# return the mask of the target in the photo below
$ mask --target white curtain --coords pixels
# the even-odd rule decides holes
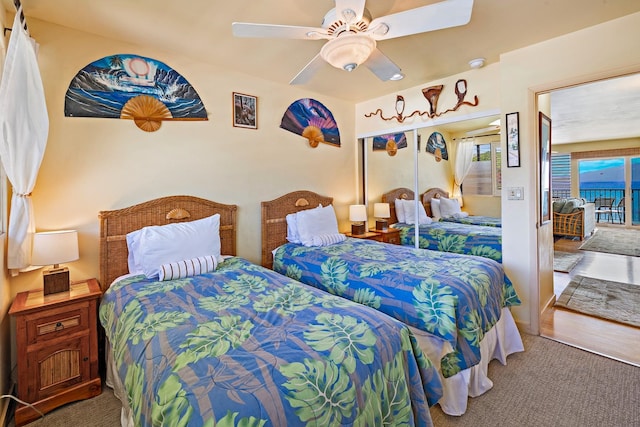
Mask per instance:
[[[461,191],[461,186],[471,167],[474,147],[474,140],[470,139],[464,139],[457,144],[455,156],[454,173],[454,185],[452,197],[457,199],[460,203],[460,206],[463,206],[463,201]]]
[[[0,158],[8,178],[13,187],[8,230],[8,244],[7,267],[15,271],[30,265],[31,258],[32,238],[35,228],[33,217],[31,194],[34,187],[46,145],[49,123],[42,82],[36,58],[35,45],[20,22],[20,8],[15,17],[9,42],[0,88]]]

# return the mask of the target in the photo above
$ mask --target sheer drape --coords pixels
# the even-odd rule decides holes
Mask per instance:
[[[16,270],[29,266],[31,257],[32,237],[35,230],[31,196],[46,146],[49,124],[42,82],[36,58],[35,45],[21,24],[20,19],[21,10],[17,11],[13,25],[0,87],[0,157],[8,178],[13,187],[8,230],[8,246],[7,265],[9,269]]]
[[[474,144],[474,140],[466,139],[459,142],[456,147],[454,167],[454,185],[452,197],[457,199],[460,203],[460,206],[464,205],[461,192],[461,186],[471,167],[472,163]]]

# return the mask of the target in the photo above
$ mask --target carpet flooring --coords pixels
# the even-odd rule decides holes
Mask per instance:
[[[489,375],[495,385],[484,395],[470,399],[466,414],[460,417],[449,416],[443,413],[437,405],[430,409],[435,427],[476,427],[480,426],[513,427],[536,427],[543,426],[566,427],[637,426],[640,419],[640,368],[600,356],[538,336],[522,334],[525,352],[514,354],[508,357],[506,367],[494,360],[489,365]],[[105,388],[102,394],[94,398],[63,406],[48,414],[44,418],[31,423],[28,427],[114,427],[119,426],[120,405],[110,389]]]
[[[555,305],[586,314],[635,326],[640,327],[640,286],[575,275],[557,300]]]
[[[578,253],[559,251],[554,251],[554,258],[553,265],[554,271],[569,273],[582,259],[584,255],[582,253]]]
[[[587,239],[584,244],[580,247],[580,250],[610,253],[633,256],[640,256],[640,230],[630,229],[619,229],[608,227],[605,229],[597,229],[593,236]]]

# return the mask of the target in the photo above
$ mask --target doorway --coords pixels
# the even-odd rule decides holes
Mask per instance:
[[[583,197],[592,203],[596,196],[595,189],[581,183],[581,171],[596,170],[596,177],[603,181],[609,171],[597,170],[594,166],[599,161],[613,168],[618,175],[601,189],[611,191],[614,202],[609,206],[608,217],[601,219],[603,226],[634,228],[640,226],[640,126],[640,85],[627,83],[640,82],[640,74],[634,74],[557,90],[538,95],[539,105],[548,106],[552,123],[551,151],[557,155],[568,155],[566,194],[558,197]],[[640,343],[640,329],[552,307],[547,307],[540,315],[540,332],[542,336],[640,366],[640,346],[629,349],[629,343]],[[572,273],[553,273],[553,283],[556,296],[575,274],[640,285],[640,277],[606,277],[609,273],[638,271],[640,267],[640,258],[584,251],[579,250],[580,241],[564,249],[584,253],[584,258]],[[620,129],[629,130],[630,134],[622,135],[617,133]],[[582,106],[595,107],[591,112],[583,111]],[[615,122],[619,119],[632,120],[629,124]],[[570,129],[574,125],[581,129],[575,132]]]

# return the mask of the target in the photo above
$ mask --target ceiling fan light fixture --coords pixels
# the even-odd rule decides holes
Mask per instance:
[[[355,33],[351,34],[344,34],[325,43],[320,52],[321,57],[328,63],[336,68],[352,71],[367,60],[376,47],[376,41],[367,35]]]
[[[397,73],[393,75],[388,79],[391,81],[397,81],[401,80],[406,76],[402,73]]]

